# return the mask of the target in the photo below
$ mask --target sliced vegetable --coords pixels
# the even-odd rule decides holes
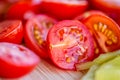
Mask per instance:
[[[120,28],[116,22],[114,21],[109,17],[100,13],[95,13],[97,14],[93,13],[95,14],[92,13],[92,14],[83,19],[82,21],[87,27],[90,31],[93,37],[94,37],[95,51],[96,56],[98,56],[102,53],[104,53],[114,51],[120,49],[120,41],[119,43],[120,39],[120,35],[119,37],[120,33]]]
[[[93,77],[95,77],[94,80],[119,80],[120,78],[120,56],[117,56],[117,57],[107,62],[102,65],[96,70],[94,74],[96,75]]]
[[[0,42],[0,77],[7,78],[16,78],[21,77],[29,73],[38,65],[39,61],[39,57],[34,53],[30,50],[23,46],[15,44],[3,42]]]
[[[87,73],[88,74],[86,74],[82,77],[83,78],[79,80],[94,80],[94,75],[95,71],[100,67],[97,65],[93,65],[89,70]]]
[[[17,43],[17,44],[22,42],[23,36],[23,28],[22,21],[18,20],[6,20],[1,22],[0,23],[0,42],[6,42]]]
[[[79,67],[87,67],[85,68],[81,68],[84,70],[88,68],[89,66],[90,69],[88,71],[80,80],[116,80],[120,79],[119,75],[120,75],[119,71],[120,73],[120,50],[112,52],[111,53],[103,54],[97,58],[92,62],[87,62],[89,63],[81,64],[83,65]]]
[[[42,15],[37,15],[29,19],[26,24],[25,29],[25,36],[24,34],[25,39],[25,43],[27,46],[28,47],[41,57],[44,58],[48,58],[47,46],[46,42],[46,38],[49,30],[57,21],[54,19],[46,15],[44,15],[40,14]]]
[[[85,62],[92,60],[93,60],[94,56],[94,52],[93,39],[90,33],[86,27],[81,23],[79,21],[73,20],[65,20],[60,22],[55,25],[49,30],[47,38],[49,53],[52,60],[58,67],[65,69],[75,69],[75,65],[76,63]]]
[[[83,63],[79,64],[76,65],[77,70],[86,70],[90,68],[91,66],[95,65],[99,65],[99,66],[104,63],[115,58],[116,57],[120,55],[120,50],[116,50],[118,51],[111,52],[105,53],[107,54],[102,54],[98,57],[92,61],[90,62]]]

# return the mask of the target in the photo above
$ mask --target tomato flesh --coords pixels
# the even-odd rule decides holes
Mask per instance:
[[[91,36],[89,32],[82,23],[78,22],[79,21],[66,20],[64,21],[62,21],[55,25],[51,28],[48,34],[47,40],[49,49],[49,53],[52,60],[58,67],[65,69],[75,69],[74,65],[77,63],[88,61],[93,59],[94,53],[93,41]]]
[[[23,29],[22,22],[18,20],[7,20],[0,23],[0,42],[4,42],[2,41],[6,42],[4,41],[8,42],[17,43],[21,43],[21,42],[23,38]]]
[[[116,50],[120,48],[120,41],[119,43],[120,37],[119,38],[120,33],[120,29],[118,25],[110,18],[105,15],[97,14],[93,14],[95,15],[92,15],[88,17],[82,21],[88,28],[91,32],[93,36],[95,41],[96,41],[96,44],[98,44],[96,48],[97,51],[95,51],[98,56],[101,52],[102,53],[108,52]]]
[[[32,51],[22,46],[10,43],[2,42],[0,44],[0,77],[9,78],[15,78],[23,76],[28,73],[32,71],[36,66],[39,62],[39,57],[35,55]]]
[[[44,15],[36,15],[35,17],[28,20],[26,24],[25,31],[25,41],[27,46],[38,54],[39,56],[43,58],[47,58],[48,57],[47,50],[46,51],[47,47],[46,40],[47,33],[50,27],[52,27],[56,22],[57,21],[52,18],[48,16]]]

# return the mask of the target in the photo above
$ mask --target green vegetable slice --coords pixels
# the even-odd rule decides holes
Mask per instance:
[[[95,65],[99,65],[99,66],[104,63],[110,60],[115,58],[116,57],[120,55],[120,50],[117,50],[117,51],[105,53],[106,54],[101,54],[99,57],[94,60],[90,62],[83,63],[79,64],[76,65],[76,69],[79,70],[86,70],[90,68],[91,66]]]
[[[103,64],[97,69],[96,70],[94,74],[95,74],[95,79],[92,80],[120,80],[120,56],[117,57]]]
[[[82,77],[83,78],[79,80],[94,80],[94,74],[97,68],[98,70],[99,66],[97,65],[93,65],[89,70],[86,75]]]

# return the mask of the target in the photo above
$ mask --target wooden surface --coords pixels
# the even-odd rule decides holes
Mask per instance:
[[[60,69],[52,64],[53,63],[48,63],[48,61],[42,60],[41,61],[38,66],[37,66],[35,70],[34,70],[29,74],[21,78],[17,79],[0,79],[1,80],[80,80],[80,79],[82,75],[82,73],[80,72],[72,71],[64,70]]]

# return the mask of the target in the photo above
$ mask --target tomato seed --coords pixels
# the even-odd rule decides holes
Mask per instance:
[[[99,48],[95,48],[95,54],[98,54],[99,52]]]
[[[98,25],[97,24],[93,24],[95,25],[93,26],[96,31],[98,30]]]
[[[71,58],[69,57],[67,57],[66,60],[66,62],[70,63],[71,62]]]

